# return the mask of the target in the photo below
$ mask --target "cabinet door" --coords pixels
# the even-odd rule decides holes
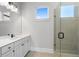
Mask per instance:
[[[29,36],[30,37],[26,37],[25,40],[25,49],[26,53],[31,50],[31,37]]]
[[[22,46],[22,56],[25,56],[26,52],[27,54],[26,49],[26,42],[23,42],[21,46]]]
[[[13,57],[14,55],[13,51],[12,50],[2,55],[2,57]]]
[[[25,36],[24,44],[23,48],[24,46],[23,50],[24,54],[25,57],[25,53],[26,55],[28,51],[28,47],[27,44],[28,46],[27,42],[27,38]],[[24,53],[24,51],[25,51],[25,52]]]
[[[31,40],[30,36],[27,40],[27,51],[30,51],[31,49]]]
[[[15,57],[23,57],[22,54],[22,48],[21,44],[15,47]]]

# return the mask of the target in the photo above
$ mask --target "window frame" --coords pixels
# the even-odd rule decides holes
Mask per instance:
[[[36,21],[48,21],[49,17],[49,8],[47,7],[37,7],[35,10],[35,17]],[[45,18],[37,18],[37,10],[41,8],[47,8],[47,17]]]

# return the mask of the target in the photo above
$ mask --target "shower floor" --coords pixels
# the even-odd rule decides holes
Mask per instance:
[[[65,53],[61,53],[61,56],[60,55],[60,53],[56,53],[52,54],[55,56],[53,57],[79,57],[79,55],[77,54]]]

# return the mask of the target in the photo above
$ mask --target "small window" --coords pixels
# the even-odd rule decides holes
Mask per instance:
[[[48,17],[48,8],[37,8],[36,13],[36,19],[47,19]]]
[[[66,6],[61,6],[61,12],[60,10],[61,17],[74,17],[74,5],[64,5]]]

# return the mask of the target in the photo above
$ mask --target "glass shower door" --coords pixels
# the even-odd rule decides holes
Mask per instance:
[[[54,23],[55,21],[54,26],[54,33],[55,31],[54,35],[55,39],[54,37],[54,52],[55,50],[54,56],[61,56],[61,41],[58,37],[60,31],[61,33],[61,22],[59,14],[60,16],[60,2],[54,11]]]
[[[63,3],[59,3],[61,4],[57,7],[55,21],[55,37],[56,47],[56,51],[55,51],[57,56],[70,57],[74,57],[79,56],[78,53],[79,50],[78,45],[78,40],[79,42],[78,37],[78,21],[79,23],[78,16],[78,5],[76,5],[72,3],[68,2],[70,3],[66,2],[61,2]]]

